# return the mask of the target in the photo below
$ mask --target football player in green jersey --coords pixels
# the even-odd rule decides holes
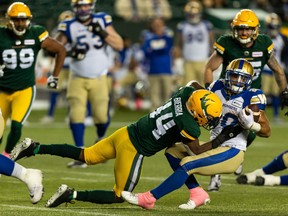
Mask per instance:
[[[44,27],[37,25],[31,25],[32,14],[28,6],[21,2],[15,2],[9,6],[6,16],[8,21],[6,27],[0,27],[0,98],[0,105],[5,123],[10,116],[11,120],[11,129],[7,139],[4,155],[9,156],[9,154],[20,138],[23,124],[28,117],[31,111],[32,104],[35,98],[36,91],[35,82],[35,74],[34,69],[37,55],[40,49],[44,49],[55,56],[56,59],[53,74],[48,78],[47,82],[48,88],[57,88],[58,75],[62,67],[66,54],[65,48],[58,42],[50,37],[47,31]]]
[[[119,203],[123,201],[120,195],[123,190],[133,191],[139,180],[142,167],[143,160],[145,156],[149,157],[177,142],[184,142],[188,148],[195,152],[206,151],[216,147],[225,140],[230,138],[231,133],[228,131],[222,131],[220,135],[213,140],[205,144],[199,145],[200,127],[213,128],[217,125],[222,112],[222,103],[216,94],[205,89],[197,90],[192,87],[183,87],[171,98],[164,104],[149,114],[141,118],[136,122],[128,126],[122,127],[108,137],[87,148],[80,148],[73,145],[62,144],[40,144],[28,138],[14,148],[11,154],[12,160],[18,160],[24,157],[29,157],[36,154],[47,154],[70,158],[84,162],[89,165],[98,164],[111,159],[115,159],[114,166],[114,170],[115,182],[113,190],[109,191],[98,190],[82,191],[76,191],[72,189],[65,184],[61,185],[58,190],[47,202],[46,207],[56,207],[62,203],[76,200],[102,204],[107,203]]]
[[[274,73],[277,83],[282,93],[282,106],[288,104],[288,97],[287,82],[284,71],[275,57],[273,51],[274,45],[270,37],[265,34],[259,34],[259,21],[257,15],[251,9],[241,9],[235,16],[231,24],[232,34],[220,36],[214,44],[215,51],[210,57],[206,65],[204,73],[204,82],[207,87],[213,80],[213,72],[222,64],[223,66],[220,78],[225,78],[225,69],[231,61],[237,58],[243,58],[249,61],[253,66],[255,74],[251,86],[253,88],[261,89],[261,73],[265,64],[267,64]]]

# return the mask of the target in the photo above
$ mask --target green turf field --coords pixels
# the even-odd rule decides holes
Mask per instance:
[[[222,175],[222,186],[219,192],[214,192],[210,193],[211,203],[190,212],[178,209],[178,205],[187,201],[189,197],[188,190],[184,187],[164,197],[157,202],[153,210],[145,210],[127,203],[106,205],[101,205],[76,201],[74,205],[68,204],[67,208],[64,204],[56,208],[52,209],[45,208],[44,205],[51,195],[55,193],[60,184],[64,183],[78,190],[95,189],[104,189],[111,190],[114,182],[113,171],[113,161],[102,164],[89,167],[85,169],[70,169],[66,168],[66,164],[71,160],[47,155],[39,155],[35,157],[20,160],[19,163],[27,167],[41,169],[44,173],[44,179],[45,193],[43,199],[37,205],[32,205],[29,200],[28,192],[25,185],[16,179],[4,176],[0,178],[1,191],[0,196],[0,215],[39,216],[48,216],[95,215],[113,216],[120,215],[168,215],[179,216],[177,215],[210,216],[251,216],[264,215],[262,216],[288,215],[288,187],[264,187],[248,185],[236,185],[234,174],[226,175]],[[271,122],[272,130],[272,135],[269,139],[257,138],[251,147],[247,150],[244,166],[244,171],[251,171],[260,166],[265,164],[288,147],[288,118],[283,117],[285,124],[277,125]],[[68,143],[72,144],[72,136],[68,127],[64,122],[65,110],[56,110],[56,123],[46,125],[40,124],[39,119],[44,116],[44,111],[33,110],[29,119],[29,123],[23,130],[22,138],[29,137],[42,143]],[[145,159],[142,175],[139,183],[134,192],[142,192],[151,189],[156,186],[170,174],[171,170],[162,152],[160,152],[154,156]],[[116,112],[112,119],[112,123],[108,133],[109,134],[118,128],[131,122],[136,120],[146,112],[122,111]],[[85,135],[86,146],[92,145],[96,138],[94,127],[87,127]],[[206,190],[210,178],[200,176],[195,176]],[[203,140],[208,140],[208,135],[207,131],[203,131]],[[268,116],[271,116],[271,111],[268,107]],[[4,134],[4,139],[6,141],[7,129]],[[4,146],[2,145],[0,150],[3,151]]]

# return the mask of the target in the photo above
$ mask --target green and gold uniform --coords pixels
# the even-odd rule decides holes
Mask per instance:
[[[222,36],[214,43],[214,47],[218,54],[223,57],[223,66],[220,78],[225,78],[225,73],[226,68],[231,61],[238,58],[243,58],[249,61],[252,65],[255,73],[253,79],[252,83],[251,88],[261,89],[261,73],[265,64],[266,64],[269,59],[274,47],[272,40],[268,36],[263,34],[259,34],[252,47],[248,48],[243,47],[239,42],[232,37],[232,35],[226,35]]]
[[[41,48],[41,44],[48,36],[48,32],[41,26],[34,25],[30,27],[23,36],[17,37],[13,32],[13,31],[5,27],[0,27],[0,65],[5,64],[4,72],[4,76],[0,77],[0,108],[1,108],[5,123],[10,116],[12,122],[11,127],[11,131],[8,137],[5,151],[9,153],[21,137],[21,129],[22,125],[29,115],[30,113],[32,104],[35,98],[36,91],[35,84],[35,74],[34,69],[36,60],[38,53]]]
[[[132,191],[138,182],[140,175],[144,156],[151,156],[165,148],[173,145],[174,143],[182,141],[183,138],[194,140],[199,137],[201,132],[198,124],[186,108],[186,102],[195,89],[192,87],[185,87],[180,90],[169,100],[165,104],[154,111],[138,120],[137,122],[118,130],[110,136],[102,140],[90,147],[84,149],[85,162],[88,164],[97,164],[109,159],[115,159],[115,165],[114,169],[115,179],[114,192],[119,198],[121,191],[126,190]]]

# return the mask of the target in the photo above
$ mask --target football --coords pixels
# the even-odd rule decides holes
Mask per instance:
[[[248,108],[252,110],[253,111],[254,121],[257,122],[259,121],[260,115],[260,111],[259,107],[255,104],[252,104],[248,105],[245,109],[247,116],[249,113],[247,110]]]

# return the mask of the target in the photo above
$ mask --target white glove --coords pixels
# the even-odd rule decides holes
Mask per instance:
[[[48,77],[47,82],[47,87],[51,89],[57,89],[58,85],[58,77],[55,77],[52,75]]]
[[[242,111],[238,114],[238,118],[239,122],[244,129],[251,129],[251,128],[255,122],[254,121],[253,111],[247,107],[247,108],[242,109]],[[246,114],[247,111],[250,114]]]
[[[260,124],[255,122],[254,119],[253,111],[247,107],[246,107],[239,113],[238,118],[239,122],[244,129],[248,129],[253,131],[257,133],[258,132],[261,130],[261,126]],[[248,114],[245,113],[248,112]]]
[[[0,65],[0,77],[3,77],[4,75],[4,71],[3,70],[5,67],[5,65]]]

